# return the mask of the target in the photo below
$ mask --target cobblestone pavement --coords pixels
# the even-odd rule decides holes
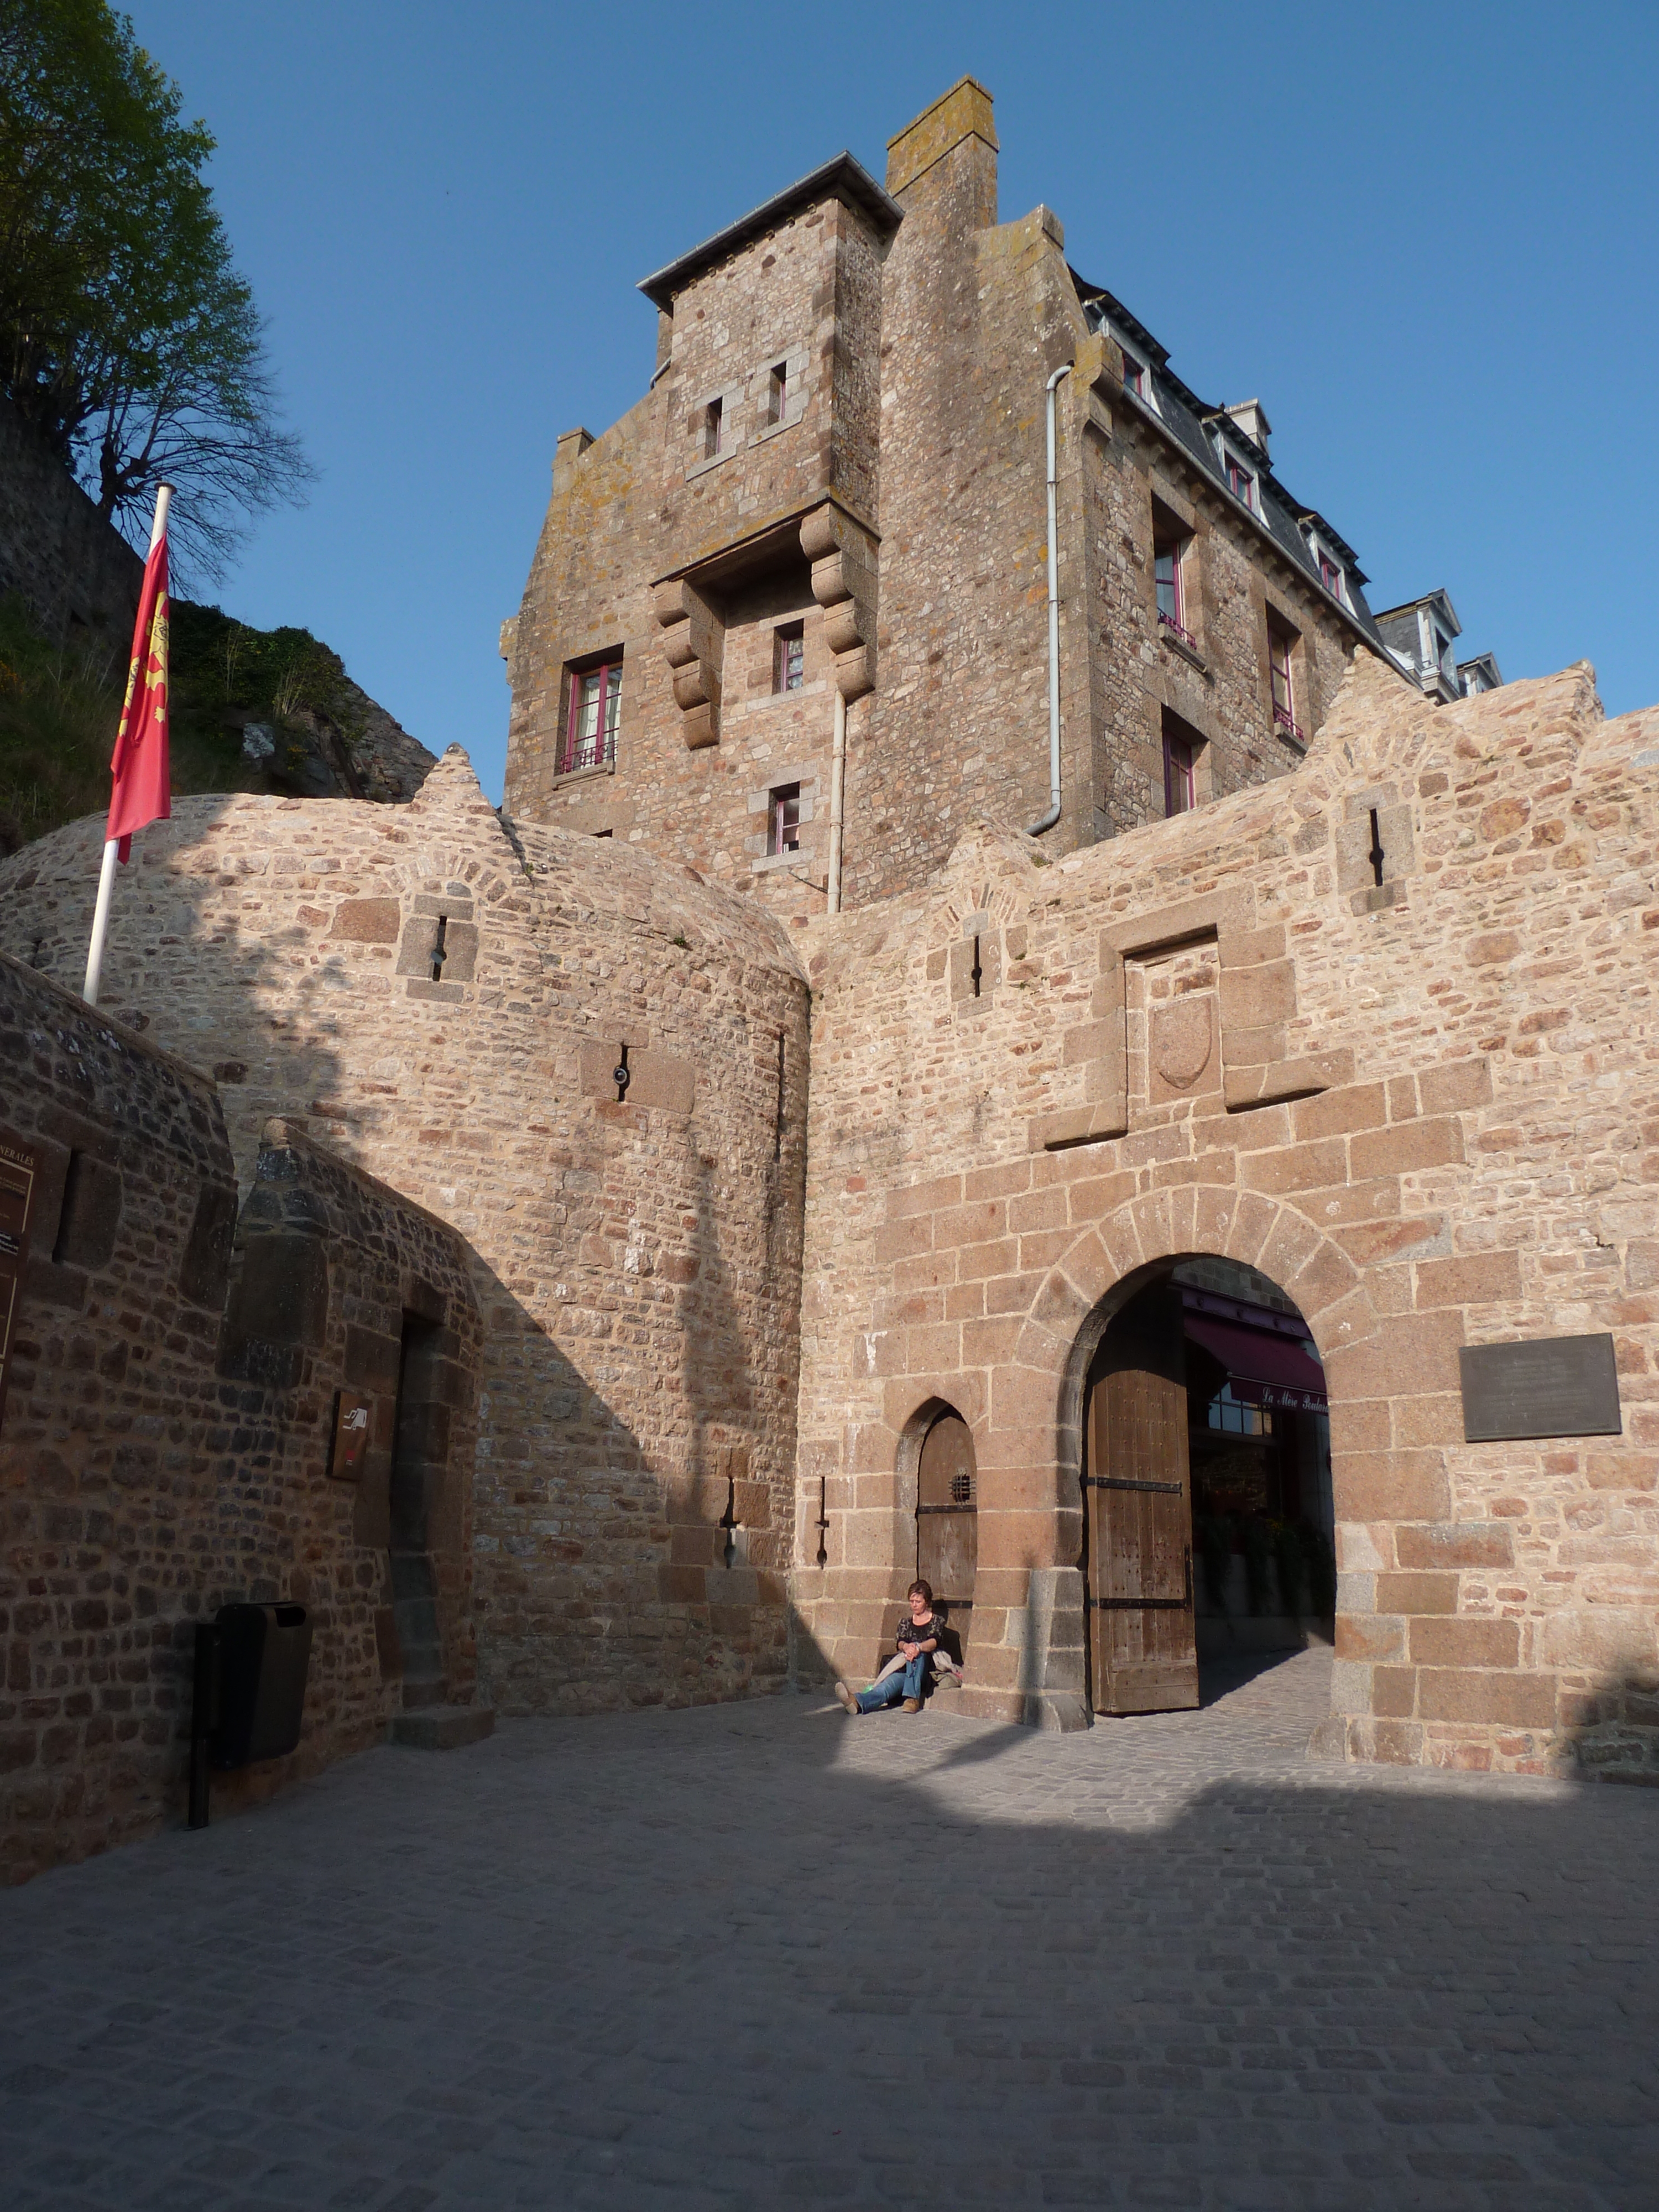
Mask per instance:
[[[0,1899],[0,2199],[8,2212],[293,2206],[395,2212],[498,2208],[886,2207],[918,2191],[937,2207],[1083,2205],[1594,2212],[1659,2206],[1657,1797],[1633,1790],[1309,1764],[1301,1748],[1323,1704],[1327,1654],[1313,1652],[1243,1680],[1200,1713],[1110,1723],[1063,1739],[948,1717],[848,1718],[817,1698],[505,1726],[491,1742],[451,1755],[379,1750],[250,1816],[120,1851]]]

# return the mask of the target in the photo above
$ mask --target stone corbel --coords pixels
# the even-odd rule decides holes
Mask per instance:
[[[811,564],[812,596],[824,611],[824,635],[836,659],[836,684],[843,698],[850,702],[874,688],[875,617],[878,575],[876,544],[862,527],[838,508],[827,503],[810,512],[800,524],[800,549]]]
[[[672,675],[673,693],[683,716],[683,732],[687,748],[694,750],[718,743],[722,629],[705,604],[684,578],[675,578],[653,586],[653,608],[662,633],[660,643]]]

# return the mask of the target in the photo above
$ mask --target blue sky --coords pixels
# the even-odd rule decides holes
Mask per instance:
[[[1659,701],[1659,448],[1648,402],[1659,336],[1659,195],[1650,103],[1659,65],[1659,8],[1644,0],[1597,4],[1188,5],[1177,8],[908,4],[547,6],[519,0],[133,1],[137,32],[220,139],[212,177],[240,264],[256,287],[287,410],[321,473],[308,507],[264,520],[219,597],[248,621],[302,623],[334,644],[360,681],[434,750],[459,739],[499,799],[507,709],[497,628],[517,606],[544,507],[555,436],[579,422],[599,433],[638,398],[653,363],[654,318],[635,281],[844,146],[882,175],[886,139],[964,71],[995,94],[1004,219],[1044,201],[1063,218],[1073,265],[1121,296],[1170,350],[1173,368],[1207,400],[1262,398],[1280,477],[1355,545],[1378,607],[1445,585],[1465,626],[1459,654],[1493,649],[1511,679],[1591,659],[1609,714]]]

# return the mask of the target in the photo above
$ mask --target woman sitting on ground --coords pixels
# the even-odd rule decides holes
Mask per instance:
[[[872,1686],[855,1694],[843,1680],[835,1682],[835,1693],[850,1716],[873,1712],[902,1698],[902,1711],[912,1714],[921,1711],[923,1691],[939,1646],[940,1622],[934,1617],[933,1592],[927,1582],[919,1579],[911,1584],[908,1594],[909,1615],[901,1621],[896,1638],[897,1653]]]

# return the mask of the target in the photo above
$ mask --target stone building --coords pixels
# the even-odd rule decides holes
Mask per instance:
[[[562,454],[554,518],[605,509],[611,533],[545,534],[520,627],[509,804],[497,812],[453,746],[407,805],[244,796],[188,799],[140,839],[118,890],[98,1015],[76,1003],[103,824],[88,820],[0,861],[0,902],[34,973],[1,958],[0,1154],[45,1149],[57,1194],[21,1282],[0,1435],[7,1662],[0,1743],[25,1833],[15,1874],[176,1815],[180,1638],[222,1595],[310,1594],[320,1637],[300,1771],[451,1705],[482,1717],[741,1696],[872,1670],[916,1571],[939,1582],[966,1675],[939,1697],[984,1717],[1060,1728],[1194,1703],[1205,1651],[1326,1632],[1337,1650],[1326,1752],[1352,1759],[1659,1775],[1658,709],[1606,722],[1587,666],[1455,699],[1422,690],[1378,648],[1339,539],[1278,500],[1259,405],[1207,423],[1117,304],[1070,277],[1047,216],[992,226],[988,107],[963,88],[896,142],[891,198],[839,163],[654,285],[673,310],[654,391],[607,441]],[[847,711],[847,911],[773,892],[797,877],[732,842],[795,768],[803,851],[841,714]],[[1073,476],[1061,611],[1062,812],[1050,833],[1028,834],[1046,793],[1042,464],[1025,451],[1063,336],[1060,452]],[[1273,610],[1297,623],[1306,738],[1268,750],[1271,662],[1249,662]],[[1202,629],[1160,621],[1151,559],[1160,512],[1186,520]],[[1167,713],[1200,734],[1210,781],[1172,819],[1149,790]],[[329,1472],[331,1393],[370,1397],[380,1457],[355,1489]],[[589,673],[592,735],[618,701],[614,753],[572,782],[547,766]],[[746,442],[695,461],[646,435],[719,403]],[[1023,532],[1019,592],[975,597],[971,536]],[[1210,436],[1261,471],[1261,526],[1206,471]],[[1103,544],[1135,652],[1091,658]],[[894,522],[894,486],[924,479],[931,439],[961,495]],[[794,257],[812,323],[763,320],[764,285]],[[994,421],[1024,410],[978,474],[951,425]],[[1024,301],[1018,377],[974,336]],[[1283,517],[1344,567],[1345,597],[1303,565]],[[744,369],[751,356],[784,368],[775,424]],[[849,339],[880,314],[882,386]]]
[[[1172,372],[1166,352],[1118,301],[1067,265],[1061,223],[1047,208],[1000,223],[991,96],[967,78],[890,142],[885,190],[843,154],[644,282],[659,316],[657,370],[643,398],[599,439],[576,429],[558,441],[551,500],[520,612],[502,632],[513,692],[507,811],[643,846],[802,915],[915,888],[939,870],[966,821],[981,811],[1023,826],[1050,817],[1045,391],[1055,376],[1055,533],[1060,727],[1059,811],[1046,842],[1062,853],[1292,770],[1322,724],[1356,646],[1384,653],[1354,554],[1334,528],[1277,480],[1261,404],[1208,405]],[[836,778],[844,714],[844,794]]]

